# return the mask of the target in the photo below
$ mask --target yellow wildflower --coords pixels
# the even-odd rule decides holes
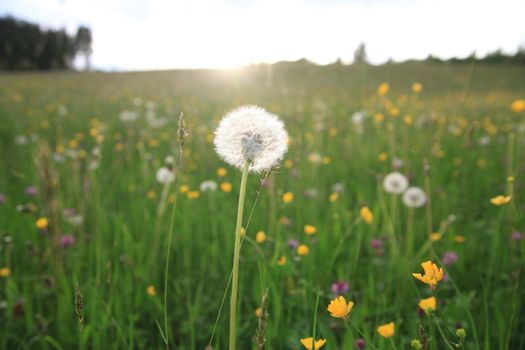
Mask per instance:
[[[438,268],[436,264],[434,264],[430,261],[423,262],[421,265],[424,271],[424,275],[417,273],[413,273],[412,275],[424,283],[429,285],[432,290],[435,290],[439,281],[443,279],[443,268]]]
[[[48,228],[49,222],[47,218],[42,217],[38,219],[37,220],[35,224],[36,226],[39,230],[44,230]]]
[[[289,159],[288,159],[284,161],[284,165],[286,168],[290,168],[292,167],[294,163],[293,160]]]
[[[258,307],[257,309],[256,307],[255,313],[254,311],[256,317],[259,318],[261,318],[263,314],[262,309],[263,308]]]
[[[305,338],[300,340],[301,344],[308,350],[317,349],[319,349],[325,345],[326,341],[325,339],[319,339],[314,341],[312,337],[308,337],[310,338]]]
[[[335,192],[331,193],[329,197],[329,201],[333,203],[337,201],[338,201],[339,197],[339,193],[338,192]]]
[[[217,169],[217,174],[219,177],[223,177],[227,175],[227,170],[225,168],[221,167]]]
[[[310,235],[312,235],[316,233],[316,231],[317,231],[315,226],[311,225],[306,225],[305,224],[304,229],[305,234]]]
[[[198,191],[190,191],[186,193],[187,198],[190,199],[196,199],[200,197],[200,192]]]
[[[153,285],[149,285],[146,290],[147,294],[150,296],[154,296],[156,295],[156,291],[154,286]]]
[[[256,242],[260,244],[265,242],[266,240],[266,235],[264,231],[258,231],[256,234]]]
[[[277,265],[282,266],[284,266],[286,264],[287,260],[286,255],[285,257],[284,255],[280,257],[277,261]]]
[[[430,234],[430,240],[434,242],[440,240],[442,236],[441,233],[437,232]]]
[[[282,199],[284,203],[289,203],[293,201],[294,196],[292,192],[286,192],[282,195]]]
[[[433,296],[428,298],[420,300],[420,301],[418,304],[419,307],[423,310],[427,312],[430,311],[435,311],[436,309],[436,298]]]
[[[232,184],[228,182],[223,182],[220,184],[220,188],[222,192],[228,193],[232,191]]]
[[[514,112],[519,113],[525,111],[525,100],[521,99],[516,99],[518,100],[513,101],[511,105],[511,108]]]
[[[381,84],[380,84],[377,90],[378,95],[383,96],[387,94],[389,90],[389,84],[387,83],[383,83]]]
[[[466,239],[464,236],[460,235],[455,235],[454,237],[454,241],[458,243],[463,243],[467,240]]]
[[[395,326],[394,322],[389,322],[391,323],[384,324],[380,326],[377,327],[377,331],[382,337],[387,338],[394,336],[395,332]]]
[[[333,318],[344,318],[349,314],[353,307],[354,304],[351,300],[347,303],[345,298],[342,296],[340,296],[330,301],[327,310]]]
[[[363,220],[368,224],[371,224],[373,221],[373,214],[370,209],[366,206],[362,206],[360,210],[360,215]]]
[[[302,244],[297,247],[297,254],[300,256],[304,256],[308,254],[309,250],[308,246]]]
[[[9,276],[10,276],[10,269],[7,267],[2,267],[4,268],[0,268],[0,277],[5,278]]]
[[[388,158],[388,154],[387,152],[383,152],[378,155],[378,160],[380,161],[384,161]]]
[[[510,196],[498,195],[498,196],[491,198],[490,202],[494,205],[496,206],[500,206],[506,204],[510,202],[512,198],[512,196]]]
[[[420,93],[423,89],[423,87],[421,83],[417,82],[412,84],[412,91],[417,94],[418,93]]]
[[[157,194],[156,193],[155,191],[148,191],[146,195],[146,197],[150,200],[151,200],[155,199]]]

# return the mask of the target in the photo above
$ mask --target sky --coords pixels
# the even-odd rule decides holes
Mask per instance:
[[[254,63],[271,63],[284,60],[291,61],[306,58],[318,64],[328,64],[341,57],[343,62],[351,63],[355,49],[361,42],[365,43],[369,61],[377,65],[388,60],[422,59],[431,54],[443,58],[468,56],[475,50],[479,57],[497,49],[512,53],[521,45],[525,46],[525,0],[349,0],[165,0],[0,0],[0,16],[7,15],[37,23],[48,28],[65,28],[72,34],[80,24],[91,28],[93,36],[93,52],[91,60],[93,68],[108,70],[139,70],[185,68],[233,68]]]

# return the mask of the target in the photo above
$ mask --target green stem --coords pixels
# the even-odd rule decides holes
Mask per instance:
[[[358,333],[365,341],[368,346],[375,350],[378,350],[369,340],[367,336],[353,323],[351,319],[345,317],[345,320],[348,326],[349,323],[352,327],[354,327]]]
[[[433,313],[430,313],[436,325],[441,336],[447,345],[448,348],[452,350],[454,350],[453,346],[451,345],[449,341],[446,337],[439,323],[439,322]]]
[[[244,203],[249,166],[249,162],[245,160],[242,169],[242,175],[238,206],[236,227],[235,234],[235,241],[233,262],[232,281],[232,285],[230,305],[230,323],[229,346],[229,350],[236,350],[236,334],[237,322],[236,318],[237,314],[237,298],[238,290],[239,268],[240,245],[241,239],[241,234],[240,234],[242,222]]]
[[[394,350],[397,350],[397,347],[396,347],[394,342],[391,336],[390,339],[389,337],[392,346]]]

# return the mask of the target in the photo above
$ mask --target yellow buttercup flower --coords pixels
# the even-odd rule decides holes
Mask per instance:
[[[280,257],[277,261],[277,265],[282,266],[284,266],[286,264],[287,260],[286,255],[285,257],[284,255]]]
[[[5,278],[9,276],[10,276],[10,269],[7,267],[2,267],[4,268],[0,268],[0,277]]]
[[[506,204],[510,202],[512,198],[512,196],[510,196],[498,195],[498,196],[491,198],[490,202],[494,205],[499,206]]]
[[[297,254],[300,256],[304,256],[308,254],[309,250],[308,246],[302,244],[297,247]]]
[[[454,237],[454,241],[458,243],[464,243],[466,241],[466,237],[465,237],[461,235],[455,235]]]
[[[146,193],[146,197],[150,200],[151,200],[155,199],[157,195],[155,191],[149,191]]]
[[[326,339],[319,339],[314,341],[312,337],[308,337],[310,338],[305,338],[300,340],[301,344],[308,350],[317,349],[319,349],[325,345],[326,341]]]
[[[264,231],[258,231],[256,234],[256,242],[260,244],[266,241],[266,235]]]
[[[518,100],[513,101],[511,105],[511,108],[514,112],[519,113],[525,111],[525,100],[521,99],[516,99]]]
[[[420,300],[420,301],[418,304],[419,307],[423,310],[427,312],[436,310],[436,298],[433,296],[428,298]]]
[[[294,196],[292,192],[286,192],[282,195],[282,199],[284,203],[289,203],[293,201],[294,197]]]
[[[381,84],[380,84],[377,90],[378,95],[383,96],[387,94],[389,90],[389,84],[387,83],[383,83]]]
[[[305,234],[310,235],[312,235],[316,233],[316,231],[317,231],[315,226],[311,225],[306,225],[305,224],[304,229]]]
[[[421,83],[417,82],[413,84],[412,85],[412,91],[417,94],[418,93],[420,93],[423,89],[423,87]]]
[[[344,318],[349,314],[353,307],[354,304],[351,300],[347,303],[345,298],[342,296],[340,296],[330,301],[327,310],[333,318]]]
[[[373,221],[373,214],[370,209],[366,206],[363,206],[360,210],[360,215],[363,220],[368,224],[371,224]]]
[[[424,271],[424,275],[417,273],[413,273],[412,275],[424,283],[429,285],[432,290],[435,290],[439,281],[443,279],[443,268],[438,268],[436,264],[434,264],[430,261],[423,262],[421,265]]]
[[[217,169],[217,174],[219,177],[223,177],[227,175],[227,170],[225,168],[221,167]]]
[[[391,323],[384,324],[380,326],[377,327],[377,331],[382,337],[387,338],[394,336],[395,332],[395,326],[394,322],[389,322]]]
[[[339,193],[337,192],[333,192],[329,197],[329,201],[333,203],[337,201],[339,198]]]
[[[440,240],[442,236],[441,233],[437,232],[430,234],[430,240],[434,242]]]
[[[156,295],[156,291],[154,286],[153,285],[149,285],[146,290],[147,294],[150,296],[154,296]]]
[[[258,307],[259,308],[256,308],[254,313],[257,318],[261,318],[263,315],[263,313],[262,308]]]
[[[378,156],[378,160],[381,161],[385,161],[388,157],[388,153],[386,152],[381,152]]]
[[[200,197],[200,192],[198,191],[190,191],[186,193],[187,198],[190,199],[196,199]]]
[[[48,222],[47,218],[42,217],[38,219],[37,219],[35,224],[36,226],[39,230],[43,230],[47,229],[47,228],[49,224],[49,220]]]
[[[182,185],[179,187],[179,191],[182,193],[187,193],[189,190],[189,186],[187,185]]]
[[[220,188],[222,192],[228,193],[232,191],[232,184],[228,182],[223,182],[220,184]]]

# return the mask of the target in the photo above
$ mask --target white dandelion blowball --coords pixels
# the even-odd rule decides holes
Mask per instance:
[[[383,180],[383,186],[386,192],[394,194],[400,194],[404,192],[408,187],[408,181],[406,177],[402,174],[398,172],[394,172],[387,175]]]
[[[200,191],[203,192],[209,191],[214,192],[216,191],[218,186],[216,182],[212,180],[206,180],[200,184]]]
[[[249,162],[249,171],[259,172],[270,169],[278,164],[282,159],[288,148],[288,136],[283,123],[277,116],[268,112],[263,108],[255,106],[242,106],[230,112],[223,117],[218,126],[215,132],[214,144],[217,154],[226,162],[231,165],[242,169],[244,161]]]
[[[405,205],[409,208],[418,208],[422,206],[426,203],[427,197],[425,193],[421,188],[417,187],[409,187],[404,193],[402,198]]]
[[[174,175],[172,171],[171,171],[166,167],[162,167],[158,169],[156,173],[156,177],[157,181],[163,184],[174,181]]]

